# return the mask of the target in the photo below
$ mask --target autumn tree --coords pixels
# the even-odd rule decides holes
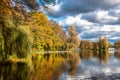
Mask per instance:
[[[100,35],[99,40],[99,47],[101,50],[102,46],[102,37]]]
[[[115,41],[114,45],[116,49],[119,48],[120,48],[120,40],[116,42]]]
[[[95,42],[85,40],[81,41],[79,48],[80,47],[82,49],[87,49],[92,50],[97,48],[95,47],[97,47]]]
[[[99,49],[108,49],[109,45],[108,40],[109,39],[105,36],[103,39],[100,35],[99,40]]]
[[[67,45],[68,49],[74,49],[78,48],[78,47],[80,43],[79,39],[78,38],[78,33],[76,32],[76,28],[74,26],[70,26],[68,30],[68,32]]]
[[[63,30],[61,25],[60,25],[56,22],[51,20],[50,23],[50,24],[52,27],[54,31],[57,36],[57,38],[58,36],[60,40],[59,43],[60,46],[57,47],[61,48],[61,50],[65,50],[66,48],[66,38],[67,40],[66,32]]]
[[[93,42],[93,50],[99,50],[100,49],[99,46],[99,42]]]
[[[1,0],[0,3],[0,26],[1,30],[2,42],[2,51],[1,53],[3,54],[1,54],[3,58],[4,59],[5,59],[12,55],[19,57],[24,57],[29,53],[30,53],[31,42],[29,30],[29,27],[22,22],[24,19],[23,15],[17,10],[12,7],[11,5],[11,1],[9,0]]]
[[[35,10],[39,9],[39,6],[36,0],[0,0],[0,40],[1,38],[0,43],[0,48],[1,52],[0,52],[3,58],[4,59],[9,58],[9,56],[15,55],[12,57],[16,57],[15,56],[20,58],[22,57],[26,57],[30,52],[31,54],[32,39],[32,35],[30,34],[30,30],[27,19],[28,19],[29,16],[27,14],[27,10]],[[41,2],[46,2],[51,3],[51,1],[49,0],[41,0],[38,2],[43,3]]]
[[[48,20],[45,14],[40,12],[31,12],[28,14],[32,17],[29,18],[31,18],[30,22],[29,26],[30,24],[30,28],[32,35],[33,33],[33,47],[38,49],[39,50],[62,50],[64,46],[65,41],[64,39],[66,35],[64,31],[63,31],[61,27],[57,22],[56,24],[53,20],[52,22]]]
[[[104,46],[106,47],[103,48],[107,50],[109,46],[109,44],[107,36],[105,36],[104,42]]]

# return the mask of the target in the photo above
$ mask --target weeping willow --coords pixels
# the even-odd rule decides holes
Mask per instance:
[[[31,50],[32,46],[33,39],[32,36],[30,33],[29,26],[26,26],[22,25],[18,27],[17,26],[16,33],[16,37],[15,42],[17,46],[16,47],[17,56],[19,57],[19,58],[28,56],[31,52],[32,48]]]
[[[2,35],[2,31],[0,27],[0,53],[3,54],[4,50],[3,52],[4,45],[3,47],[4,41]],[[1,61],[2,57],[0,54],[0,59]]]
[[[0,57],[0,59],[3,60],[7,59],[11,56],[15,58],[24,58],[28,56],[31,52],[31,48],[33,40],[32,39],[32,35],[30,33],[29,26],[24,24],[20,24],[18,26],[18,24],[16,25],[14,21],[16,21],[11,18],[13,17],[5,16],[1,25],[0,26],[1,30],[0,28],[0,54],[1,52]]]

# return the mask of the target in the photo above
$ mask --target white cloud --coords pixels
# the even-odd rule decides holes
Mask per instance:
[[[103,31],[109,32],[112,31],[116,32],[120,32],[120,25],[105,25],[101,27],[100,30]]]
[[[104,10],[106,10],[118,7],[120,6],[120,0],[56,0],[56,4],[54,5],[50,4],[52,5],[47,5],[48,7],[47,11],[49,12],[47,13],[54,14],[54,18],[56,15],[58,17],[59,16],[63,16],[71,14],[76,14],[89,12],[101,9]]]
[[[64,28],[64,30],[68,30],[66,29],[71,25],[72,25],[76,26],[77,32],[78,30],[79,36],[82,39],[94,40],[93,41],[97,40],[100,35],[103,34],[108,34],[109,40],[118,40],[119,35],[118,35],[115,33],[118,33],[119,34],[120,30],[120,0],[55,0],[57,1],[55,5],[47,5],[48,7],[48,9],[46,9],[50,17],[55,20],[56,19]]]
[[[120,17],[120,5],[119,7],[111,9],[109,11],[110,14],[117,17]]]
[[[104,0],[104,3],[108,5],[119,5],[120,4],[120,0]]]
[[[115,17],[108,14],[110,13],[107,11],[98,11],[96,12],[96,16],[95,16],[97,21],[99,21],[101,23],[114,23],[118,21],[119,19],[119,17]]]
[[[81,26],[85,27],[85,28],[89,29],[90,26],[94,25],[94,23],[88,21],[83,19],[81,19],[81,15],[78,15],[74,16],[69,16],[65,19],[60,21],[59,23],[64,26],[67,25]]]
[[[117,14],[120,14],[120,8],[119,10],[118,10],[113,11]]]
[[[119,14],[115,14],[115,12],[114,11],[104,10],[97,10],[92,12],[86,13],[82,13],[82,18],[94,23],[103,24],[114,24],[118,23],[120,19],[119,16],[115,16]],[[116,9],[116,11],[117,11],[117,10]],[[113,16],[113,14],[114,14],[114,15]]]
[[[120,30],[120,26],[118,25],[93,25],[95,26],[91,29],[87,29],[84,31],[83,31],[79,34],[79,38],[82,39],[86,40],[97,41],[100,35],[104,35],[102,36],[107,35],[109,40],[112,41],[110,40],[114,41],[112,40],[117,41],[115,40],[120,40],[120,34],[119,36]],[[76,28],[80,28],[82,27],[78,27]]]
[[[108,39],[116,40],[120,39],[120,37],[111,37]]]
[[[87,20],[88,19],[83,19],[82,16],[84,15],[80,14],[79,15],[73,16],[68,16],[68,17],[64,19],[59,22],[62,26],[68,26],[72,25],[76,26],[76,30],[77,30],[79,34],[79,38],[81,39],[88,40],[97,41],[100,35],[102,35],[106,34],[109,38],[111,40],[117,40],[116,36],[117,38],[117,36],[114,35],[113,34],[116,34],[114,33],[120,32],[120,25],[116,25],[102,24],[98,22],[99,23],[94,23]],[[108,19],[108,22],[110,18],[111,19],[114,17],[109,16],[107,11],[99,11],[98,14],[94,15],[95,16],[99,16],[99,18],[100,22],[103,18]],[[96,13],[94,12],[93,12],[94,14]],[[101,16],[98,15],[102,14],[101,15]],[[112,35],[112,36],[109,35]]]
[[[60,11],[61,9],[62,4],[55,4],[57,5],[50,4],[52,5],[47,5],[45,6],[49,7],[44,9],[48,12],[46,13],[53,14]]]

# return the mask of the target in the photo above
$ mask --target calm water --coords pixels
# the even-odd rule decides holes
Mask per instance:
[[[64,53],[42,54],[40,55],[36,58],[34,58],[32,63],[31,64],[19,63],[14,64],[12,63],[5,63],[7,64],[0,63],[0,80],[120,80],[120,53],[118,52],[98,51],[83,51],[79,53]]]

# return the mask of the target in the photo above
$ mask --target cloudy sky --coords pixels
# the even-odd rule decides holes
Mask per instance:
[[[100,35],[107,35],[109,39],[110,42],[114,42],[118,40],[120,40],[120,0],[56,0],[56,4],[54,5],[47,5],[48,7],[48,9],[46,9],[49,19],[52,19],[56,21],[63,26],[63,29],[67,29],[70,25],[74,25],[76,27],[77,31],[79,34],[79,38],[82,39],[87,40],[91,40],[96,41]]]

